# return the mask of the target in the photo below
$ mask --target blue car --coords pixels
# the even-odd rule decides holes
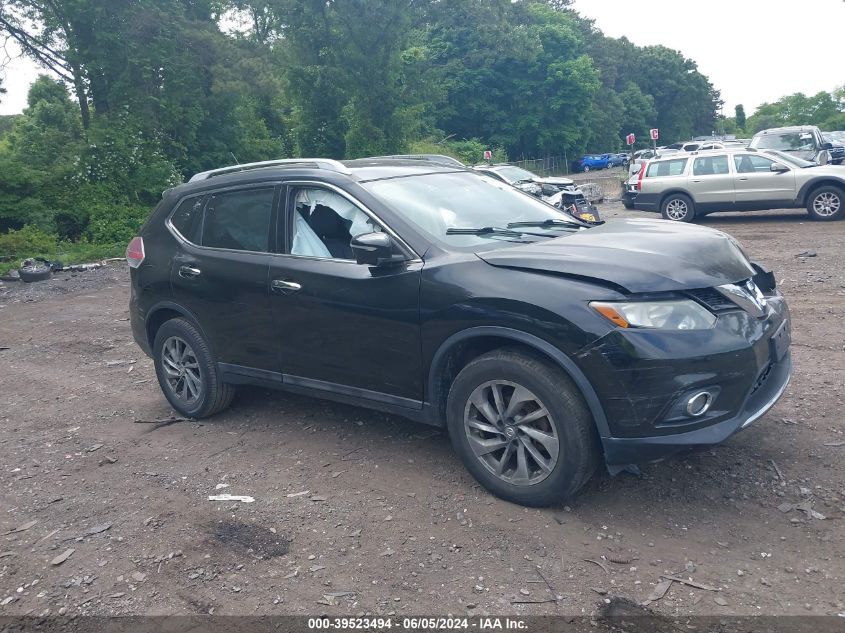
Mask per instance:
[[[612,167],[619,166],[623,167],[627,165],[629,159],[626,153],[607,154],[608,158],[608,167]]]
[[[573,170],[587,172],[599,169],[605,169],[609,167],[610,155],[608,154],[593,154],[589,155],[585,155],[573,163]]]

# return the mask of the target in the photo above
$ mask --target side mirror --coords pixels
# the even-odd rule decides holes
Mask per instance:
[[[788,167],[782,164],[778,163],[773,163],[770,167],[770,171],[775,172],[783,172],[790,171]]]
[[[830,142],[825,142],[821,144],[820,149],[823,150],[827,150],[829,151],[833,149],[833,144]]]
[[[353,237],[350,244],[357,263],[376,267],[405,262],[405,257],[400,253],[396,252],[393,241],[387,233],[379,232],[370,232]]]

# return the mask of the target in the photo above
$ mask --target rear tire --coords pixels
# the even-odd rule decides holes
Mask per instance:
[[[661,205],[661,213],[663,218],[667,220],[679,222],[692,222],[695,216],[695,211],[693,202],[687,195],[680,193],[674,193],[668,195],[663,201]]]
[[[811,193],[808,197],[807,208],[808,213],[812,219],[822,221],[830,221],[840,219],[845,215],[845,192],[841,189],[835,186],[822,186]]]
[[[185,417],[199,419],[214,415],[229,406],[235,393],[235,387],[222,381],[212,352],[198,329],[186,319],[177,318],[165,322],[156,333],[153,349],[153,356],[157,378],[163,393],[173,408]]]
[[[453,447],[469,471],[486,490],[506,500],[526,506],[541,507],[560,502],[572,496],[590,479],[598,464],[599,449],[597,436],[591,415],[579,391],[564,372],[547,361],[513,349],[498,349],[476,358],[461,370],[451,386],[447,401],[447,424]]]

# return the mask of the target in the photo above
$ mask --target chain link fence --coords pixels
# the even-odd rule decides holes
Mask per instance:
[[[570,167],[565,156],[552,156],[544,158],[532,159],[525,159],[517,161],[511,161],[510,164],[520,167],[543,177],[565,175],[570,174]]]

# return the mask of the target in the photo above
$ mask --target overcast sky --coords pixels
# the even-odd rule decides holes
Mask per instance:
[[[758,105],[795,92],[814,94],[822,90],[830,91],[845,82],[842,59],[845,42],[845,0],[575,0],[574,7],[584,16],[595,20],[598,28],[611,37],[625,36],[637,45],[662,45],[678,50],[698,63],[699,68],[721,92],[725,105],[724,113],[732,116],[735,104],[742,103],[749,116]],[[27,89],[40,70],[34,63],[21,58],[10,61],[3,72],[7,91],[0,103],[0,114],[18,113],[25,107]],[[0,63],[5,56],[0,48]],[[10,45],[7,52],[15,54]]]
[[[735,105],[742,103],[748,116],[762,103],[774,101],[785,95],[800,92],[807,94],[829,91],[845,83],[843,60],[845,44],[845,0],[574,0],[574,8],[583,16],[594,20],[597,27],[610,37],[626,37],[637,45],[662,45],[679,51],[696,62],[699,68],[721,92],[725,116],[733,116]]]

